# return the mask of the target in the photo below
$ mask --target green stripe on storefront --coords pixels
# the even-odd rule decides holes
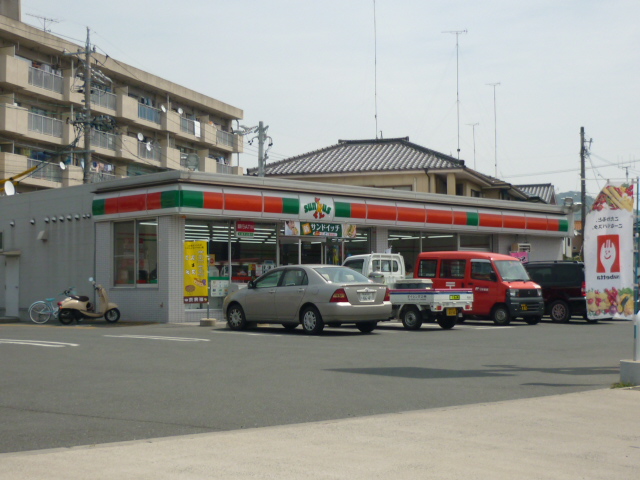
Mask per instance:
[[[467,212],[467,225],[470,226],[479,226],[479,214],[476,212]]]
[[[568,220],[562,219],[560,219],[559,222],[559,231],[564,232],[568,232],[569,230],[569,224]]]
[[[175,208],[180,206],[180,192],[176,190],[172,190],[174,191],[169,191],[161,192],[161,208]]]
[[[295,214],[295,215],[299,214],[300,210],[300,204],[299,199],[295,198],[282,198],[283,205],[282,208],[282,213],[291,214]]]
[[[106,200],[102,199],[98,199],[100,200],[94,200],[92,203],[92,213],[94,216],[99,215],[104,215],[106,210]]]
[[[335,202],[335,212],[334,216],[337,217],[350,218],[351,216],[351,205],[350,203],[340,202]]]
[[[179,192],[181,193],[180,206],[185,207],[200,208],[204,208],[204,194],[203,192],[187,190],[183,190]]]

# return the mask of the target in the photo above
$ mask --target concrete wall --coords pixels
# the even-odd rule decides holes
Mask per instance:
[[[94,274],[94,223],[91,215],[91,196],[88,191],[94,186],[89,185],[20,195],[0,197],[0,229],[3,233],[4,252],[20,251],[19,305],[21,317],[26,318],[29,305],[34,301],[54,296],[71,286],[75,286],[80,294],[91,294],[91,289],[87,279]],[[0,258],[0,313],[4,313],[6,277],[4,258]],[[38,240],[39,232],[45,232],[47,240]],[[45,216],[50,220],[45,223]],[[56,217],[56,223],[51,220]]]

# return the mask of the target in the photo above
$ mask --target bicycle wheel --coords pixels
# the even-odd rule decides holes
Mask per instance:
[[[37,324],[43,324],[49,321],[53,313],[51,307],[46,302],[42,301],[37,301],[32,304],[29,309],[29,316],[32,321]]]

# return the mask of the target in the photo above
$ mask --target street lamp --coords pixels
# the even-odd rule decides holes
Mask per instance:
[[[490,83],[486,85],[493,86],[494,108],[494,140],[495,172],[495,178],[499,177],[498,176],[497,163],[497,125],[496,102],[496,86],[500,85],[500,82]]]

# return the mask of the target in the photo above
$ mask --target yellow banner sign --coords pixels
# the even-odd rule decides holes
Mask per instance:
[[[184,241],[184,287],[183,291],[184,303],[208,303],[208,244],[204,241]]]

